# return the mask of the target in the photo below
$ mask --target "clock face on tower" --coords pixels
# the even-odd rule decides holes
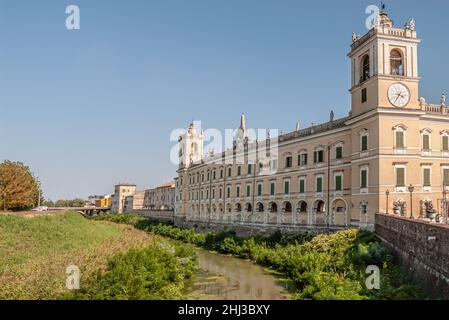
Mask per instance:
[[[388,90],[388,97],[391,104],[396,107],[404,107],[409,103],[410,99],[410,92],[408,88],[404,85],[400,83],[395,83],[390,86]]]

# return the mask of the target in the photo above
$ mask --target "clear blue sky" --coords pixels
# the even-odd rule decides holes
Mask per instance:
[[[44,0],[40,1],[0,0],[0,160],[8,159],[22,161],[29,165],[42,182],[45,196],[52,199],[80,197],[111,192],[115,183],[122,181],[137,183],[142,189],[173,179],[176,168],[169,162],[170,132],[176,128],[185,127],[191,119],[202,120],[204,128],[236,128],[241,112],[247,113],[248,126],[256,128],[277,128],[284,131],[293,130],[297,119],[304,125],[327,120],[331,108],[339,118],[346,115],[350,108],[349,86],[350,66],[347,58],[352,32],[365,33],[365,7],[377,1],[219,0],[108,0]],[[406,19],[416,18],[418,34],[423,40],[420,51],[421,95],[436,103],[442,91],[449,92],[447,55],[449,51],[448,22],[449,2],[445,0],[414,1],[396,0],[386,2],[391,16],[401,27]],[[73,3],[81,8],[81,31],[68,31],[65,27],[65,7]]]

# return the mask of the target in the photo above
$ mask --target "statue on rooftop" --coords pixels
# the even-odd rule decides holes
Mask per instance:
[[[441,106],[445,106],[446,104],[446,98],[444,93],[442,93],[440,101],[441,102]]]
[[[410,30],[415,31],[416,26],[416,22],[415,19],[412,19],[410,22]]]

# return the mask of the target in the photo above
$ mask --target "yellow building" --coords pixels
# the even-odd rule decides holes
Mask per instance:
[[[445,189],[449,184],[449,112],[443,95],[439,104],[428,104],[419,94],[418,49],[420,43],[413,19],[402,28],[395,28],[387,13],[382,10],[377,24],[366,34],[360,37],[354,34],[349,57],[351,61],[351,87],[352,105],[348,117],[334,120],[332,112],[328,123],[280,135],[277,141],[277,153],[261,160],[259,149],[271,140],[253,142],[249,139],[244,116],[242,118],[236,141],[244,144],[243,155],[235,150],[205,157],[202,150],[204,135],[192,124],[180,139],[180,164],[178,172],[175,209],[177,217],[189,221],[204,221],[226,224],[236,223],[262,226],[279,225],[314,228],[325,227],[373,227],[375,213],[384,212],[423,218],[433,218],[436,212],[445,215]]]
[[[112,204],[112,196],[114,195],[110,194],[112,195],[107,195],[103,197],[100,199],[95,200],[95,207],[100,208],[110,208]]]

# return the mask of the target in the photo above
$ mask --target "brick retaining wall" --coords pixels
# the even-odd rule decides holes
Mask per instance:
[[[385,243],[395,255],[398,260],[404,265],[421,285],[426,292],[433,298],[449,299],[449,226],[436,224],[418,220],[411,220],[406,218],[382,214],[377,214],[375,221],[375,229],[376,233]]]

